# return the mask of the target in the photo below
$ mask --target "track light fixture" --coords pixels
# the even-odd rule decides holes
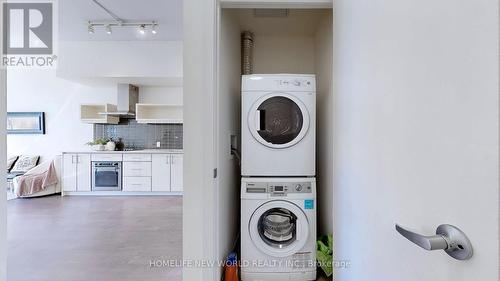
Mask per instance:
[[[157,33],[156,29],[157,23],[156,21],[149,21],[129,22],[125,21],[119,17],[106,7],[97,0],[92,0],[95,4],[110,16],[114,20],[110,21],[87,21],[88,26],[87,27],[90,34],[94,34],[94,28],[104,28],[108,34],[112,34],[112,28],[139,28],[139,32],[142,34],[145,34],[146,28],[151,26],[152,30],[152,33],[155,34]]]
[[[148,22],[135,22],[115,21],[111,21],[107,22],[103,21],[87,21],[87,29],[89,34],[94,34],[97,29],[102,29],[108,34],[113,34],[113,29],[118,28],[125,28],[138,29],[140,34],[145,34],[147,30],[150,26],[152,34],[157,34],[158,23],[154,21]]]

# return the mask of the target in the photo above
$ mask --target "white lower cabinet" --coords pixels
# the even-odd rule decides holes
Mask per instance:
[[[64,153],[63,160],[63,169],[62,176],[64,192],[91,192],[92,175],[91,161],[118,161],[122,162],[122,191],[127,192],[181,192],[183,189],[183,154],[177,154],[162,153],[147,154],[89,153]]]
[[[62,181],[63,191],[91,191],[91,162],[89,154],[64,154],[63,159],[63,166]]]
[[[171,155],[169,154],[154,154],[152,157],[152,191],[161,191],[166,192],[170,191],[171,169],[170,171]]]
[[[176,191],[178,192],[183,191],[183,155],[181,154],[172,154],[171,161],[171,171],[170,169],[171,177],[171,181],[170,179],[171,187],[171,191]]]
[[[123,167],[122,165],[123,170],[122,173],[124,177],[151,177],[151,168],[152,170],[151,162],[123,162]]]
[[[151,191],[151,177],[123,177],[122,186],[123,184],[123,191],[127,192],[144,192]]]

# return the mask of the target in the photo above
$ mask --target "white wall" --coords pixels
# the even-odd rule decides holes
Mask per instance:
[[[46,135],[15,135],[9,134],[7,137],[8,155],[28,154],[39,155],[46,159],[50,159],[61,152],[88,148],[84,144],[93,139],[93,125],[80,122],[80,103],[109,103],[116,104],[116,87],[90,87],[56,77],[55,70],[9,70],[7,80],[7,110],[11,112],[20,111],[40,111],[45,112],[46,124]]]
[[[255,45],[254,52],[254,73],[260,74],[261,73],[267,74],[272,73],[290,73],[311,74],[315,74],[315,58],[314,60],[315,38],[312,36],[261,36],[256,34],[254,38]]]
[[[217,255],[219,260],[224,260],[232,249],[236,240],[239,230],[240,190],[240,169],[237,158],[231,155],[230,148],[231,147],[230,136],[235,135],[240,140],[240,131],[241,77],[241,67],[240,30],[234,15],[223,10],[221,14],[220,35],[220,57],[219,64],[217,109],[218,117],[217,123],[218,133],[217,148],[218,158],[217,164],[218,170],[217,200],[218,212],[218,240]],[[220,274],[216,279],[220,281]],[[223,268],[219,268],[220,272]],[[241,150],[238,144],[238,149]]]
[[[84,42],[72,41],[70,42],[59,42],[59,54],[57,75],[61,77],[77,78],[90,77],[167,77],[182,77],[182,42],[178,41],[100,41],[94,42],[86,41]]]
[[[351,260],[351,268],[336,270],[336,280],[346,281],[371,280],[397,281],[474,280],[498,280],[499,186],[499,137],[498,1],[482,0],[471,1],[355,0],[337,0],[335,4],[334,27],[335,99],[335,191],[334,212],[335,258]],[[393,228],[396,222],[413,228],[425,234],[433,234],[438,224],[447,223],[457,225],[469,236],[474,248],[474,257],[467,262],[454,260],[441,251],[429,252],[420,249],[399,235]]]
[[[333,232],[333,163],[333,157],[334,153],[333,148],[332,141],[334,133],[334,117],[333,75],[332,71],[333,65],[333,42],[332,11],[325,12],[316,32],[315,41],[315,67],[317,94],[316,99],[317,107],[316,129],[317,147],[316,157],[317,167],[318,221],[318,235],[329,234]]]
[[[183,87],[167,87],[145,86],[141,86],[139,90],[139,102],[142,103],[163,104],[178,105],[182,105],[183,101]]]
[[[216,61],[214,57],[215,52],[216,28],[216,1],[184,0],[183,7],[184,55],[183,59],[184,67],[184,96],[183,100],[184,110],[184,182],[183,217],[183,256],[184,260],[209,261],[215,261],[217,242],[216,218],[217,212],[215,182],[212,174],[216,164],[215,121],[215,91],[216,87],[215,66]],[[190,266],[183,268],[183,280],[189,281],[198,280],[217,280],[219,268]]]

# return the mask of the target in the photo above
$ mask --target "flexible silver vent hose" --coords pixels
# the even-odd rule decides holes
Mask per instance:
[[[253,54],[254,40],[254,36],[252,32],[248,31],[244,31],[241,36],[242,52],[242,74],[245,75],[252,74],[253,72]]]

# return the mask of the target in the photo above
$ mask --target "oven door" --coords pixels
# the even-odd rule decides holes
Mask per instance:
[[[121,163],[117,162],[93,162],[92,187],[92,191],[118,191],[122,190],[122,186],[121,181],[122,181],[121,172]]]

